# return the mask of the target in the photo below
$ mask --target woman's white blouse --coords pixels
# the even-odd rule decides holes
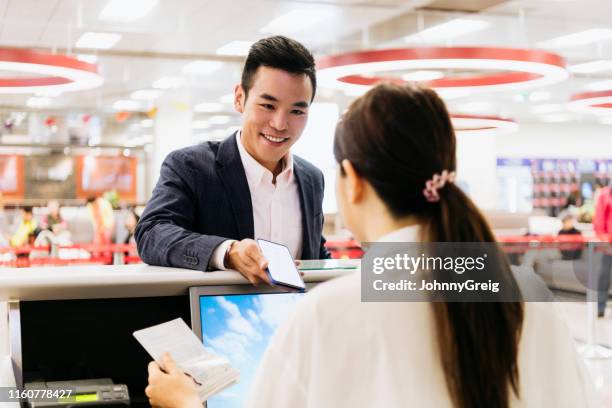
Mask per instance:
[[[433,313],[430,303],[361,303],[359,272],[321,284],[310,292],[298,305],[295,312],[278,330],[269,345],[258,371],[247,406],[266,408],[411,407],[452,408],[451,403],[439,357]],[[539,407],[572,408],[593,406],[592,383],[579,357],[566,325],[553,303],[526,303],[519,353],[520,399],[513,398],[512,407]],[[417,238],[417,227],[407,227],[381,238],[380,241],[394,241],[415,242]]]

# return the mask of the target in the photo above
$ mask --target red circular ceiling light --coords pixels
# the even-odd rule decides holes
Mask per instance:
[[[570,101],[568,104],[568,109],[581,113],[587,113],[603,115],[608,115],[612,114],[612,90],[585,92],[576,94],[572,96]]]
[[[512,133],[518,131],[519,127],[517,123],[514,120],[497,116],[470,115],[464,114],[451,114],[451,121],[457,135],[494,135]]]
[[[444,95],[444,91],[451,90],[455,92],[494,91],[525,89],[552,84],[567,79],[569,75],[563,58],[556,54],[540,50],[484,47],[420,47],[414,48],[386,49],[354,52],[324,57],[317,60],[317,73],[319,83],[323,86],[350,91],[365,91],[379,81],[390,81],[400,83],[408,82],[398,76],[376,75],[377,72],[436,69],[451,70],[467,70],[480,72],[475,75],[467,76],[447,77],[421,82],[439,91]]]
[[[0,48],[0,71],[18,72],[21,76],[11,77],[0,77],[0,93],[27,93],[50,92],[58,93],[90,89],[100,86],[104,81],[97,71],[97,66],[68,56],[44,53],[27,50]],[[23,76],[24,72],[33,76]]]

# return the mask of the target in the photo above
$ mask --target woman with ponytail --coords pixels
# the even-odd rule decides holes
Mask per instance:
[[[266,352],[247,406],[272,408],[412,407],[453,408],[566,407],[591,407],[590,382],[586,377],[567,328],[550,303],[499,302],[494,303],[438,302],[361,302],[360,275],[356,273],[321,284],[307,295],[291,318],[277,331]],[[476,205],[454,184],[456,165],[456,139],[444,102],[432,90],[383,84],[375,87],[352,104],[337,126],[334,147],[338,168],[336,191],[340,212],[348,228],[361,242],[495,242],[494,235]],[[168,402],[193,394],[189,387],[164,387],[164,379],[155,374],[147,393],[158,406],[182,406]],[[508,264],[501,260],[500,270],[506,280],[516,286]]]

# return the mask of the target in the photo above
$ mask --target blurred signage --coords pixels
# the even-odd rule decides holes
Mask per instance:
[[[11,155],[0,155],[0,190],[4,196],[8,196],[22,199],[24,190],[23,160],[23,156]]]
[[[97,196],[108,191],[115,190],[122,199],[136,199],[136,175],[137,159],[133,157],[113,156],[79,156],[76,161],[77,165],[77,198],[86,198],[92,196]]]

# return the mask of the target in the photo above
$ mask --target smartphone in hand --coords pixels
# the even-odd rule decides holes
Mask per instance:
[[[257,239],[258,244],[263,254],[268,261],[268,265],[267,272],[271,282],[275,285],[284,286],[292,289],[296,289],[301,291],[305,291],[305,284],[302,279],[288,248],[283,245],[262,239]]]

